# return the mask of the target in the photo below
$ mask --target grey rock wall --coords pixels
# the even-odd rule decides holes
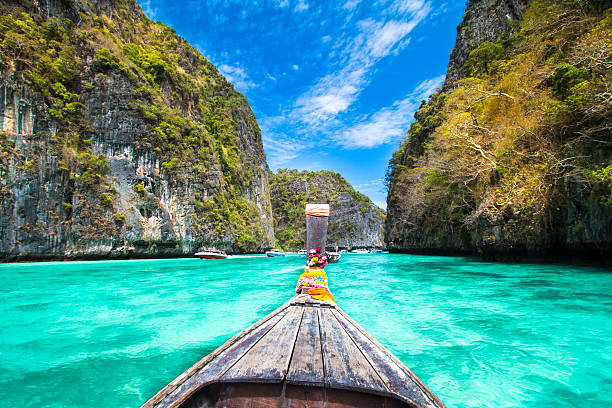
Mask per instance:
[[[513,22],[521,21],[527,5],[531,0],[470,0],[467,5],[462,23],[458,26],[456,44],[451,53],[449,64],[444,87],[448,87],[465,76],[463,68],[470,52],[484,42],[496,42]]]
[[[190,96],[178,97],[172,81],[164,80],[158,85],[164,102],[176,114],[200,124],[207,119],[195,105],[231,99],[231,104],[223,105],[220,115],[231,115],[231,134],[218,141],[214,132],[206,133],[192,149],[210,151],[207,161],[199,157],[198,166],[185,159],[172,168],[162,165],[169,155],[154,143],[151,126],[137,106],[143,103],[136,89],[145,82],[134,78],[134,72],[112,68],[103,75],[93,69],[94,51],[109,45],[80,41],[73,32],[75,58],[83,64],[72,84],[83,107],[82,125],[70,127],[55,121],[48,98],[32,89],[27,79],[10,61],[2,60],[0,78],[0,260],[177,256],[189,256],[199,248],[209,246],[236,252],[260,252],[273,245],[274,235],[268,180],[268,169],[259,130],[249,105],[214,68],[199,55],[179,60],[177,70],[189,74],[200,75],[201,89],[194,89]],[[60,21],[56,17],[72,19],[76,28],[85,19],[100,13],[115,21],[115,39],[137,34],[123,31],[122,19],[131,19],[145,27],[150,24],[135,1],[113,1],[73,2],[43,0],[23,5],[38,21]],[[250,209],[246,226],[238,226],[227,213],[212,216],[219,199],[238,199]],[[250,180],[232,180],[214,148],[235,150],[232,164],[239,167]],[[184,56],[196,52],[182,39],[177,40]],[[22,6],[20,2],[8,2],[10,8]],[[232,209],[232,204],[226,202],[225,207]]]
[[[91,136],[93,154],[102,154],[108,161],[109,167],[106,182],[115,190],[112,207],[100,207],[97,198],[71,194],[74,183],[61,168],[53,140],[55,124],[36,121],[35,102],[29,97],[26,89],[0,85],[0,113],[4,155],[0,167],[0,256],[9,259],[153,256],[188,256],[202,246],[213,246],[232,251],[234,240],[231,230],[221,239],[212,226],[196,222],[194,203],[196,192],[202,197],[210,197],[222,189],[220,168],[210,167],[205,178],[198,177],[190,168],[180,169],[178,174],[170,175],[163,169],[155,151],[140,148],[137,141],[149,134],[145,123],[127,103],[128,83],[120,77],[106,79],[101,93],[95,92],[82,99],[88,110],[88,118],[94,129]],[[255,252],[270,247],[274,239],[267,176],[267,163],[257,163],[260,170],[256,175],[256,182],[245,193],[261,210],[260,227],[266,234],[259,247],[251,248]],[[244,150],[254,150],[252,137],[243,126]],[[135,184],[143,184],[144,192],[136,192]],[[124,221],[116,221],[117,213],[124,217]]]

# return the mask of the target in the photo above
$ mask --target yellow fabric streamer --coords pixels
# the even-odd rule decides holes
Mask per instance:
[[[328,288],[328,279],[323,268],[308,268],[308,266],[300,276],[296,288],[296,294],[300,294],[303,287],[308,288],[308,294],[315,299],[323,301],[330,300],[335,301]]]
[[[325,301],[329,300],[334,301],[333,295],[330,293],[328,288],[319,287],[321,288],[316,288],[308,289],[308,294],[313,298],[318,300]]]

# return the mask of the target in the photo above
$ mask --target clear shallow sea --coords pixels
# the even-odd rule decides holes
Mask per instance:
[[[337,264],[327,266],[331,289],[339,305],[414,371],[449,407],[579,407],[612,406],[612,270],[558,265],[522,265],[485,263],[465,258],[394,255],[348,255]],[[0,407],[137,407],[184,370],[239,331],[284,303],[292,294],[303,257],[273,258],[246,256],[222,261],[204,261],[197,259],[0,264]]]

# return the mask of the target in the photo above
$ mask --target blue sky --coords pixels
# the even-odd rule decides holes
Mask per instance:
[[[186,39],[214,64],[237,89],[246,96],[260,126],[270,169],[287,168],[314,170],[328,169],[339,172],[359,191],[367,195],[380,207],[387,208],[383,181],[388,161],[401,142],[419,104],[443,82],[451,50],[456,39],[456,26],[461,20],[465,5],[463,0],[341,0],[334,1],[296,0],[184,0],[137,0],[150,19],[165,23]]]

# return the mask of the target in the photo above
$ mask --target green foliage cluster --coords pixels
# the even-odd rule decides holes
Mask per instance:
[[[589,80],[591,76],[588,70],[584,68],[578,68],[568,63],[560,63],[555,69],[552,79],[552,88],[554,95],[562,99],[566,99],[570,94],[570,90],[577,85],[581,83]]]
[[[94,51],[94,56],[93,67],[94,71],[102,73],[108,73],[116,68],[125,72],[129,72],[128,67],[121,60],[121,59],[114,54],[107,48],[103,48]]]
[[[444,120],[444,113],[442,109],[444,103],[448,98],[443,92],[436,92],[430,96],[428,101],[422,101],[420,106],[415,115],[415,120],[410,126],[406,138],[401,144],[399,149],[393,154],[388,166],[385,177],[385,184],[388,188],[395,181],[393,177],[402,169],[406,170],[414,166],[419,157],[423,155],[428,145],[428,139],[434,131]],[[390,195],[389,200],[396,199]]]
[[[84,115],[86,108],[80,100],[84,75],[87,71],[83,58],[82,51],[83,32],[75,27],[74,22],[66,18],[51,18],[44,21],[40,16],[28,14],[24,9],[2,6],[2,16],[0,16],[0,68],[5,76],[15,73],[14,77],[18,83],[25,83],[32,92],[49,107],[47,111],[48,117],[38,117],[39,121],[49,120],[57,125],[49,146],[58,157],[61,170],[66,173],[63,195],[68,198],[76,195],[88,203],[92,216],[100,219],[97,225],[104,227],[105,211],[104,207],[112,207],[112,198],[103,194],[110,184],[107,178],[108,162],[104,156],[92,154],[88,136],[89,128]],[[65,203],[62,208],[67,215],[72,216],[72,203]],[[40,164],[36,159],[25,164],[29,167],[36,170]],[[32,135],[35,139],[41,135]]]
[[[474,50],[470,51],[464,67],[470,76],[486,74],[491,74],[496,68],[494,62],[502,58],[505,53],[504,47],[500,43],[483,42]]]
[[[593,185],[591,192],[592,195],[598,198],[603,205],[612,208],[612,164],[593,170],[586,170],[585,172],[587,176],[591,181]]]
[[[612,58],[612,10],[603,10],[597,2],[566,0],[534,0],[528,5],[523,23],[512,25],[498,42],[484,42],[470,52],[464,68],[467,77],[434,94],[418,110],[405,140],[390,161],[387,178],[389,184],[387,232],[394,231],[388,239],[398,245],[461,245],[466,248],[499,243],[494,236],[483,236],[482,225],[501,225],[514,235],[504,244],[528,247],[552,245],[574,228],[566,223],[572,200],[589,201],[578,207],[608,215],[612,204],[610,173],[612,158],[610,81],[612,76],[609,62]],[[412,227],[401,225],[400,218],[408,218]],[[573,209],[573,218],[589,217]],[[575,191],[571,183],[579,183],[580,187]]]

